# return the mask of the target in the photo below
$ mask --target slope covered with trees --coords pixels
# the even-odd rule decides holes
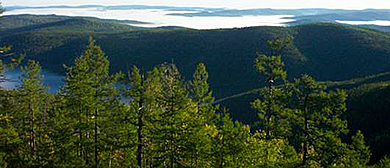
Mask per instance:
[[[174,61],[185,77],[190,77],[197,63],[204,62],[209,68],[211,80],[210,84],[217,97],[223,97],[260,87],[257,73],[252,69],[256,51],[266,54],[270,53],[269,49],[264,45],[268,40],[274,39],[278,36],[295,36],[295,42],[285,51],[283,59],[291,77],[298,77],[303,73],[307,73],[319,80],[343,80],[371,75],[387,71],[390,51],[389,46],[390,37],[388,33],[366,29],[334,24],[323,24],[305,25],[293,27],[256,27],[236,29],[208,30],[199,31],[181,28],[173,29],[144,29],[140,30],[126,25],[97,20],[92,22],[85,19],[72,18],[57,22],[50,22],[51,26],[8,34],[5,26],[2,32],[1,44],[14,45],[15,52],[28,53],[30,58],[40,61],[44,69],[63,73],[62,64],[70,64],[75,57],[81,53],[87,42],[87,36],[91,35],[97,40],[99,45],[105,46],[104,50],[110,57],[113,72],[125,71],[126,67],[134,65],[143,67],[142,71],[149,70],[161,63]],[[6,16],[0,26],[12,22],[10,18],[26,17],[24,16]],[[41,16],[24,18],[28,22],[32,22]],[[101,24],[109,24],[98,30],[94,22]],[[129,30],[115,28],[119,26],[127,26]]]
[[[140,29],[115,23],[81,18],[71,18],[62,20],[51,20],[47,26],[40,22],[16,28],[4,28],[0,41],[2,45],[13,45],[13,52],[32,54],[29,58],[38,59],[44,67],[56,72],[66,72],[65,85],[59,93],[49,94],[42,82],[39,62],[26,60],[27,65],[22,68],[24,74],[21,87],[13,91],[0,90],[1,140],[0,162],[2,166],[17,167],[72,167],[76,165],[83,167],[125,167],[137,165],[143,167],[282,167],[308,166],[313,167],[347,167],[366,166],[371,155],[364,141],[363,132],[374,153],[372,164],[388,153],[383,149],[388,141],[388,129],[384,120],[387,114],[388,73],[359,79],[337,82],[318,83],[310,76],[301,74],[306,73],[322,80],[343,80],[388,71],[389,33],[333,24],[319,24],[290,27],[259,27],[201,31],[182,28],[168,29]],[[268,87],[220,101],[212,96],[224,97],[245,91],[256,89],[262,86]],[[109,56],[88,37],[93,35]],[[389,160],[384,158],[378,166],[388,167]],[[252,127],[233,120],[229,117],[253,124]],[[381,123],[375,126],[367,125],[367,121]],[[122,81],[121,88],[116,85],[118,80]],[[128,74],[112,73],[121,70]],[[17,64],[18,60],[11,61],[11,65]],[[33,20],[40,17],[26,17]],[[68,67],[60,68],[65,63]]]
[[[340,136],[348,131],[346,122],[339,117],[346,109],[346,95],[344,91],[330,92],[326,91],[310,77],[304,76],[285,88],[270,86],[271,92],[264,97],[270,102],[268,114],[272,114],[272,120],[260,117],[270,122],[263,122],[267,125],[252,132],[247,125],[232,121],[225,109],[215,104],[208,82],[208,74],[204,64],[198,64],[190,81],[183,80],[175,64],[162,64],[143,74],[135,67],[125,75],[121,73],[110,75],[108,58],[90,37],[84,53],[76,58],[71,66],[66,68],[65,86],[57,94],[49,94],[43,84],[39,64],[34,61],[28,61],[28,65],[22,68],[24,75],[19,89],[10,91],[0,89],[1,130],[1,139],[0,162],[3,167],[345,167],[366,166],[371,154],[364,142],[364,137],[358,130],[351,143],[345,143]],[[256,64],[260,72],[267,74],[260,69],[268,69],[272,72],[283,72],[283,66],[275,67],[273,62],[283,63],[274,56],[259,55]],[[268,106],[257,99],[253,104],[261,113]],[[114,83],[122,78],[122,85],[118,87]],[[384,159],[380,164],[389,165],[388,161]],[[279,101],[284,97],[292,101]],[[124,101],[122,96],[130,98]]]

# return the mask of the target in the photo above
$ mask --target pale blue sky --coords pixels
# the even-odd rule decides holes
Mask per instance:
[[[139,4],[144,5],[159,5],[180,6],[203,7],[215,7],[238,8],[289,8],[287,9],[296,8],[317,8],[362,9],[371,8],[390,9],[390,0],[130,0],[115,0],[111,1],[105,0],[0,0],[4,6],[12,6],[14,5],[31,6],[64,5],[83,5],[88,4],[111,5],[120,5],[124,4],[131,5]]]

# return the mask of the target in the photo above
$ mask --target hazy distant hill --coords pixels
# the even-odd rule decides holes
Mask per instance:
[[[318,8],[296,9],[279,9],[263,8],[258,9],[241,9],[243,10],[235,9],[211,10],[202,10],[198,12],[186,13],[175,13],[169,15],[174,15],[191,17],[196,16],[229,16],[233,17],[251,15],[293,15],[292,19],[301,20],[323,21],[336,20],[348,20],[352,21],[357,20],[361,21],[382,20],[390,20],[389,16],[390,10],[382,9],[375,9],[355,10],[333,9]]]
[[[312,15],[305,15],[290,17],[286,17],[286,19],[294,19],[295,21],[288,23],[291,25],[295,25],[312,23],[321,22],[336,22],[337,20],[346,21],[369,21],[382,20],[389,21],[390,19],[390,10],[381,10],[369,9],[371,10],[354,11],[340,12],[322,14]]]
[[[66,8],[70,9],[91,8],[97,8],[100,10],[138,10],[153,9],[157,9],[175,11],[197,11],[201,10],[216,11],[225,10],[222,8],[212,8],[192,7],[185,7],[165,6],[159,6],[139,5],[117,5],[113,6],[93,5],[86,5],[74,6],[60,5],[57,5],[53,6],[11,6],[6,8],[8,11],[26,9],[66,9]]]
[[[117,5],[113,6],[91,5],[72,6],[60,5],[55,6],[12,6],[5,8],[9,11],[17,10],[42,9],[40,10],[49,9],[83,9],[93,8],[100,11],[117,10],[154,10],[177,11],[168,15],[191,17],[212,17],[219,16],[232,17],[247,16],[270,15],[293,15],[289,18],[296,21],[289,23],[295,25],[297,24],[319,22],[333,22],[336,20],[359,21],[388,20],[390,20],[390,9],[375,9],[353,10],[337,9],[315,8],[293,9],[276,9],[266,8],[244,9],[213,8],[191,7],[160,6],[136,5]]]
[[[136,27],[132,27],[128,24],[150,24],[146,22],[135,21],[129,20],[117,20],[103,19],[99,19],[92,17],[72,17],[68,16],[48,15],[33,15],[23,14],[25,15],[9,16],[5,16],[1,18],[0,29],[3,33],[0,34],[0,36],[8,36],[12,33],[18,33],[26,31],[41,30],[48,30],[50,29],[54,31],[92,31],[96,32],[101,31],[112,31],[116,32],[123,31],[127,31],[135,29],[139,30],[142,28]]]

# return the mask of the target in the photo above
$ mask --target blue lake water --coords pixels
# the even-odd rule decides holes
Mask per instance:
[[[42,74],[44,77],[44,85],[49,87],[49,91],[53,93],[58,91],[60,87],[64,85],[64,82],[63,79],[65,77],[54,73],[46,72],[48,71],[43,71]],[[10,71],[6,71],[5,74],[7,81],[5,82],[0,83],[0,86],[5,88],[8,90],[13,90],[18,88],[19,85],[20,87],[20,83],[22,76],[22,72],[19,70],[12,70]]]

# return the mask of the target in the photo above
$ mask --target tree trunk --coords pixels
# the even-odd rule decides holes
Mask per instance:
[[[271,103],[272,93],[272,89],[273,79],[269,79],[269,87],[268,85],[269,91],[269,95],[268,106],[266,114],[267,121],[266,126],[266,139],[271,139],[270,132],[271,116]]]
[[[137,154],[137,158],[138,166],[141,167],[142,167],[142,154],[143,146],[142,131],[143,123],[142,119],[142,115],[139,114],[138,119],[138,143]]]
[[[98,132],[97,127],[98,127],[97,125],[98,113],[98,109],[95,110],[95,114],[94,121],[95,119],[94,126],[94,133],[95,131],[94,138],[94,146],[95,150],[94,148],[95,152],[95,167],[97,168],[99,164],[98,159],[98,135],[97,136]]]
[[[30,110],[30,144],[32,152],[33,159],[34,158],[35,158],[36,147],[35,130],[35,118],[33,106],[32,106],[30,102],[29,106]]]
[[[308,95],[306,95],[304,102],[304,116],[305,114],[304,121],[304,126],[305,140],[303,146],[303,161],[302,163],[305,167],[307,163],[308,144],[309,135],[308,132],[308,116],[307,103]]]
[[[83,144],[82,139],[83,141],[82,132],[81,126],[82,124],[82,113],[81,115],[82,110],[80,110],[79,113],[79,122],[78,120],[79,124],[79,156],[81,159],[82,161],[83,159]]]

